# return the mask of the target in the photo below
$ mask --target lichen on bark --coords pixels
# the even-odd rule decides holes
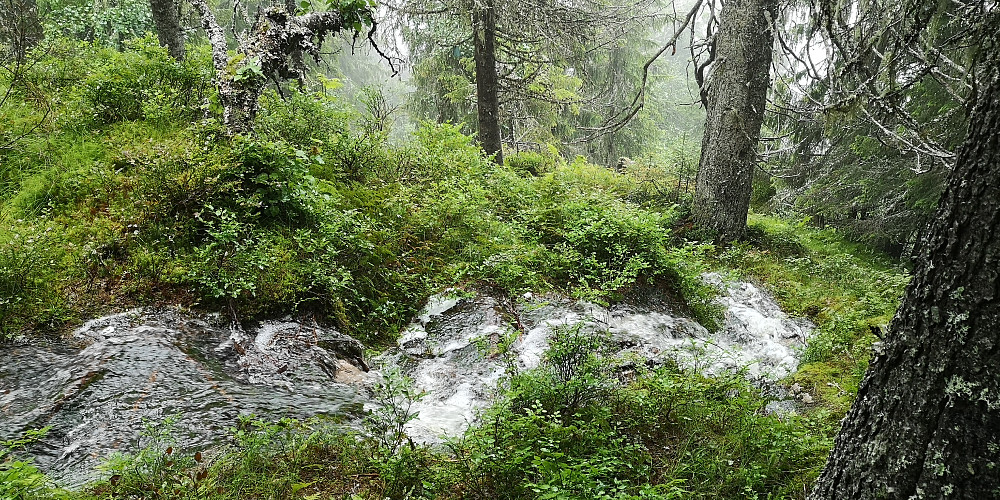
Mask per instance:
[[[200,16],[212,48],[212,59],[215,72],[215,83],[223,109],[223,122],[233,135],[250,131],[258,109],[259,98],[270,80],[276,83],[289,79],[302,79],[305,69],[301,61],[301,54],[308,54],[318,62],[323,41],[326,37],[348,29],[358,31],[357,25],[347,26],[344,13],[331,11],[315,12],[299,15],[287,12],[284,7],[273,7],[263,11],[237,51],[239,56],[230,59],[226,36],[206,0],[188,0]],[[352,15],[373,26],[374,20],[369,10]]]
[[[757,160],[757,150],[770,78],[774,34],[773,25],[778,5],[777,0],[732,0],[723,6],[719,30],[715,37],[714,59],[707,85],[707,113],[693,207],[693,214],[696,224],[716,236],[718,241],[727,242],[742,238],[745,230],[751,195],[751,184]]]
[[[880,498],[893,499],[1000,499],[1000,472],[997,468],[1000,434],[1000,340],[1000,200],[995,196],[1000,190],[1000,51],[995,40],[984,40],[991,64],[983,78],[984,90],[976,102],[969,129],[935,217],[921,243],[917,265],[898,312],[886,335],[884,350],[875,356],[836,440],[835,447],[809,499],[817,500]]]

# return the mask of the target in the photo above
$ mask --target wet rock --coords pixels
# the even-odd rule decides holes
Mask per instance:
[[[330,382],[357,381],[360,372],[368,372],[369,368],[364,358],[364,346],[358,341],[331,328],[305,324],[286,319],[281,321],[265,321],[253,331],[233,330],[228,339],[215,348],[221,355],[234,357],[236,364],[249,383],[291,388],[305,384],[321,387]],[[348,365],[353,368],[350,375],[340,375]]]
[[[93,466],[110,452],[134,449],[147,422],[158,422],[172,415],[180,416],[174,432],[180,448],[204,449],[223,438],[238,416],[253,414],[266,418],[306,418],[317,415],[341,415],[358,404],[356,389],[337,382],[351,382],[367,376],[360,361],[360,343],[333,330],[289,321],[268,322],[252,332],[236,331],[204,318],[173,309],[159,310],[134,310],[90,321],[77,330],[65,345],[19,345],[0,350],[0,440],[16,438],[28,429],[52,426],[47,436],[29,450],[39,466],[64,484],[77,485],[93,477]]]
[[[764,408],[765,413],[770,415],[785,416],[797,413],[797,409],[795,401],[786,399],[779,400],[771,401]]]
[[[374,365],[386,368],[395,367],[414,380],[418,389],[428,392],[426,397],[412,405],[411,410],[419,413],[419,417],[407,425],[407,432],[415,441],[430,442],[441,434],[464,428],[475,419],[477,411],[492,401],[497,381],[503,372],[500,361],[489,357],[486,347],[509,329],[500,311],[500,301],[487,295],[460,298],[452,294],[443,294],[431,298],[423,312],[402,334],[398,342],[398,348],[389,350],[375,360]]]
[[[31,450],[41,468],[72,486],[92,477],[92,466],[111,451],[133,449],[146,422],[180,415],[175,433],[181,448],[204,448],[220,440],[239,415],[255,414],[267,418],[343,415],[358,408],[363,401],[357,389],[372,386],[381,374],[368,368],[362,344],[336,330],[289,319],[265,322],[253,330],[237,330],[176,309],[130,311],[87,322],[65,345],[15,345],[0,352],[0,439],[12,439],[28,429],[52,425],[49,435]],[[436,442],[444,435],[457,435],[475,419],[479,411],[494,400],[497,383],[511,362],[523,370],[539,365],[554,331],[565,326],[608,331],[624,363],[623,378],[640,365],[672,362],[712,375],[734,370],[762,383],[777,380],[797,369],[798,353],[813,327],[806,321],[787,317],[768,295],[750,283],[726,282],[719,275],[706,276],[723,290],[718,302],[726,309],[724,326],[715,333],[676,313],[668,301],[653,296],[608,308],[562,296],[527,294],[513,301],[508,297],[453,289],[431,298],[424,310],[402,334],[397,347],[374,359],[373,366],[398,368],[429,394],[411,408],[420,414],[406,428],[415,441]],[[775,404],[774,412],[794,409],[794,400]],[[805,404],[808,393],[796,396]]]

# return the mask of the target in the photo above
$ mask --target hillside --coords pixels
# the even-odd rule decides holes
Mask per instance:
[[[431,296],[448,288],[487,290],[514,303],[526,294],[553,294],[603,305],[619,304],[638,294],[653,294],[710,330],[720,327],[719,292],[701,277],[709,271],[759,284],[773,294],[785,312],[816,323],[798,371],[777,384],[800,395],[794,414],[762,411],[776,396],[732,373],[711,377],[671,364],[619,378],[620,360],[602,350],[600,335],[571,335],[555,343],[538,368],[508,375],[496,404],[463,437],[443,447],[417,446],[392,430],[409,418],[397,408],[417,396],[403,378],[387,377],[374,396],[383,404],[351,431],[326,420],[233,420],[228,444],[211,450],[186,449],[174,442],[168,422],[151,422],[141,447],[105,460],[98,481],[72,491],[62,490],[31,464],[31,448],[45,442],[44,431],[6,441],[0,451],[0,497],[27,498],[355,498],[803,498],[818,473],[863,375],[877,333],[892,317],[908,277],[901,264],[807,221],[752,214],[745,243],[713,246],[689,223],[690,196],[668,165],[635,161],[620,172],[548,151],[509,153],[503,165],[494,164],[470,138],[453,125],[423,123],[402,143],[366,125],[369,118],[335,90],[264,95],[253,135],[232,137],[218,124],[206,46],[194,46],[181,64],[147,36],[120,50],[61,40],[33,65],[0,111],[5,137],[20,136],[0,154],[0,327],[8,353],[19,346],[69,343],[68,333],[88,319],[133,308],[173,306],[196,313],[221,313],[221,323],[252,328],[258,321],[290,316],[334,328],[363,342],[370,356],[390,347]],[[563,397],[570,389],[595,396],[571,401]],[[5,369],[0,380],[20,376]]]

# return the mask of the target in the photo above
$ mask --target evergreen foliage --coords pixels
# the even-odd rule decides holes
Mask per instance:
[[[425,124],[416,131],[414,142],[393,146],[378,134],[358,133],[360,116],[333,96],[292,91],[287,101],[272,95],[263,100],[257,136],[229,138],[214,120],[190,121],[213,97],[207,86],[207,51],[198,49],[179,64],[147,37],[123,52],[88,44],[58,42],[58,58],[44,58],[33,68],[27,80],[43,82],[54,111],[46,125],[4,154],[4,255],[12,256],[3,268],[11,294],[2,319],[8,337],[30,326],[57,325],[102,310],[164,298],[211,307],[223,306],[234,319],[247,320],[281,312],[316,313],[349,332],[371,340],[387,340],[408,320],[423,298],[440,287],[467,280],[490,282],[514,292],[555,288],[596,301],[613,299],[636,284],[655,281],[678,290],[701,319],[711,324],[710,292],[697,281],[703,249],[687,244],[673,231],[684,211],[643,195],[646,188],[635,176],[617,174],[582,160],[535,159],[534,176],[522,165],[496,167],[487,162],[472,141],[454,126]],[[21,107],[3,108],[3,113],[21,113]]]
[[[614,171],[579,157],[568,162],[554,145],[508,156],[503,167],[490,162],[458,124],[421,123],[408,142],[391,142],[353,105],[335,92],[288,89],[263,96],[253,135],[230,137],[220,124],[207,46],[189,43],[187,59],[178,64],[149,36],[111,46],[51,37],[21,80],[0,80],[13,97],[0,108],[0,124],[39,120],[39,99],[50,109],[37,129],[20,137],[0,152],[0,333],[6,339],[63,330],[88,317],[137,304],[178,303],[249,320],[291,313],[312,315],[376,346],[388,345],[429,295],[452,284],[486,283],[513,294],[554,290],[595,302],[614,302],[637,288],[652,286],[682,303],[702,324],[711,328],[718,319],[713,290],[699,276],[711,268],[765,284],[791,314],[808,316],[820,326],[801,369],[792,380],[817,399],[798,415],[766,414],[771,398],[735,375],[709,378],[671,366],[625,374],[629,362],[610,355],[603,332],[561,330],[539,369],[508,374],[497,403],[468,433],[441,449],[410,445],[398,431],[410,416],[406,404],[419,395],[403,380],[391,378],[380,394],[392,411],[371,414],[359,432],[329,421],[235,421],[229,445],[216,450],[182,450],[173,442],[168,428],[151,424],[139,449],[107,459],[99,482],[77,492],[60,491],[23,456],[21,440],[0,445],[0,494],[18,498],[801,498],[819,472],[840,419],[856,392],[878,328],[889,320],[909,275],[886,257],[844,240],[844,232],[763,216],[751,216],[748,242],[723,249],[692,241],[687,209],[696,148],[682,139]]]

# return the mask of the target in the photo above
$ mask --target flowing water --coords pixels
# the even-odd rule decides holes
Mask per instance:
[[[270,418],[333,415],[352,419],[374,403],[366,396],[379,377],[377,369],[368,374],[360,343],[332,329],[285,320],[267,322],[250,331],[229,328],[175,309],[131,311],[94,320],[77,330],[69,341],[4,346],[0,354],[0,441],[17,437],[29,429],[50,426],[48,435],[30,449],[38,465],[63,484],[73,486],[94,477],[93,466],[111,452],[134,450],[145,424],[176,415],[175,434],[182,449],[203,449],[219,442],[242,414]],[[449,291],[431,298],[424,310],[402,334],[397,346],[372,361],[375,368],[396,367],[429,394],[411,408],[420,414],[406,429],[415,441],[432,443],[461,433],[491,401],[506,365],[495,347],[509,342],[511,359],[521,370],[539,365],[553,331],[563,325],[608,331],[621,354],[654,364],[668,359],[710,375],[734,370],[761,384],[777,380],[796,370],[799,352],[813,326],[806,321],[787,318],[771,297],[751,283],[725,282],[717,275],[706,275],[706,280],[720,287],[719,304],[725,308],[725,323],[718,332],[709,332],[696,322],[673,312],[677,309],[653,296],[608,308],[555,295],[527,296],[514,300],[485,292]]]
[[[515,301],[482,293],[460,298],[468,292],[451,291],[431,298],[422,315],[402,333],[398,346],[374,360],[380,366],[395,366],[427,394],[410,409],[419,413],[406,429],[414,441],[435,442],[461,433],[475,418],[477,412],[492,402],[496,386],[507,367],[492,347],[516,335],[509,349],[520,370],[538,366],[555,328],[579,325],[583,329],[607,330],[620,355],[657,364],[668,358],[680,365],[712,376],[726,371],[743,373],[747,378],[780,394],[782,390],[773,383],[797,370],[799,355],[814,326],[807,320],[789,318],[766,292],[749,282],[726,282],[717,273],[704,276],[722,292],[717,300],[724,309],[724,323],[718,332],[710,332],[696,322],[673,312],[676,308],[654,297],[608,307],[555,295],[539,296],[527,295]],[[772,411],[789,411],[794,407],[789,400],[770,405]],[[512,322],[520,332],[512,334]]]
[[[350,377],[357,371],[335,355],[336,347],[350,346],[353,340],[336,332],[291,322],[269,322],[250,333],[223,327],[175,310],[148,311],[136,310],[91,321],[75,332],[69,344],[6,346],[0,353],[0,440],[17,437],[30,428],[52,427],[45,438],[30,449],[38,465],[62,483],[75,486],[93,476],[93,466],[110,452],[133,450],[146,422],[158,422],[169,416],[180,416],[174,430],[180,443],[187,449],[207,448],[226,436],[226,429],[236,423],[238,416],[253,414],[268,418],[341,415],[352,406],[358,407],[356,391],[335,380]]]

